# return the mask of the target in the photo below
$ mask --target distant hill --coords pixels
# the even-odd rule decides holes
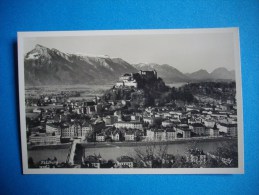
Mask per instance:
[[[222,67],[220,68],[215,69],[212,73],[211,71],[210,77],[211,75],[211,79],[224,80],[235,80],[235,71],[231,70],[233,71],[230,71],[225,68]]]
[[[111,58],[108,56],[92,56],[72,54],[67,54],[60,51],[56,49],[50,49],[46,47],[40,45],[36,45],[34,49],[27,53],[24,58],[25,76],[25,85],[54,85],[65,84],[69,85],[74,84],[102,84],[114,82],[123,74],[130,72],[137,72],[137,70],[131,65],[125,61],[119,58]]]
[[[134,67],[139,70],[151,70],[155,69],[157,72],[159,77],[160,77],[166,82],[164,83],[184,82],[206,81],[229,80],[235,80],[235,73],[234,71],[230,71],[225,68],[218,68],[213,71],[210,73],[207,72],[207,70],[201,69],[192,73],[187,73],[185,74],[181,72],[177,69],[172,66],[166,64],[158,65],[160,64],[150,63],[140,63],[138,64],[133,64]]]
[[[197,80],[206,80],[211,78],[209,73],[205,70],[201,69],[202,70],[199,70],[190,74],[186,74],[186,77],[187,75],[190,79]]]
[[[235,71],[230,71],[223,67],[221,67],[214,70],[210,73],[209,73],[205,70],[202,69],[198,71],[194,72],[190,74],[184,74],[187,76],[191,79],[201,81],[211,81],[228,80],[235,80]]]

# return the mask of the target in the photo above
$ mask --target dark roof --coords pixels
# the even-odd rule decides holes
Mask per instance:
[[[46,126],[50,126],[51,127],[56,128],[60,127],[60,125],[51,123],[47,123]]]
[[[120,131],[116,129],[116,130],[113,131],[112,134],[113,135],[119,134],[120,132]]]
[[[117,157],[117,161],[122,162],[133,162],[133,158],[132,158],[128,156],[122,156],[118,158]]]
[[[86,103],[87,106],[92,106],[96,104],[95,102],[91,101],[87,102]]]
[[[165,131],[161,129],[158,129],[154,130],[154,132],[163,132]]]
[[[186,130],[190,130],[188,125],[186,124],[178,124],[180,125],[176,126],[177,128],[185,131]]]
[[[90,127],[90,123],[86,122],[85,121],[82,125],[82,127]]]
[[[200,112],[196,110],[194,110],[189,111],[193,114],[198,114]]]
[[[230,124],[224,123],[220,123],[221,126],[230,127],[237,127],[237,124]]]
[[[189,128],[189,127],[178,126],[177,128],[183,131],[191,131]]]
[[[152,128],[154,129],[150,129],[151,131],[156,132],[164,132],[164,130],[162,129]]]
[[[69,124],[67,123],[62,123],[61,126],[61,128],[68,128],[69,126]]]
[[[173,122],[169,120],[164,120],[162,123],[164,122],[171,123]]]
[[[191,125],[194,127],[204,127],[204,125],[200,123],[195,123]]]
[[[100,118],[97,118],[94,122],[94,124],[103,123],[104,123],[103,119],[99,117]]]
[[[126,123],[133,124],[143,124],[141,122],[135,121],[120,121],[115,123],[124,124],[128,124]]]
[[[213,129],[214,130],[218,130],[216,123],[215,122]]]
[[[134,135],[136,133],[134,131],[130,131],[128,130],[124,133],[127,135]]]
[[[105,136],[105,134],[103,133],[98,133],[100,134],[96,134],[96,136]]]
[[[175,130],[173,129],[166,129],[166,132],[175,132]]]

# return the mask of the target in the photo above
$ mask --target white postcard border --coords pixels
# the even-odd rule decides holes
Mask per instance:
[[[22,158],[23,174],[244,174],[244,143],[243,126],[242,89],[240,53],[239,36],[239,28],[205,28],[203,29],[183,29],[135,30],[104,30],[82,31],[56,31],[34,32],[18,32],[18,55],[19,97],[20,119],[20,131],[22,150]],[[25,103],[25,92],[24,69],[24,41],[25,38],[34,37],[38,37],[83,36],[101,36],[108,35],[112,36],[121,35],[142,35],[175,34],[181,34],[224,33],[228,32],[233,33],[234,42],[235,58],[236,88],[237,99],[238,133],[238,168],[149,168],[117,169],[77,169],[73,168],[51,169],[28,169],[28,155],[26,139],[26,126]]]

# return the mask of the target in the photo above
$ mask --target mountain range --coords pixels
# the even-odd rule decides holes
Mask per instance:
[[[192,73],[187,73],[185,74],[181,72],[172,66],[166,64],[158,65],[160,64],[150,63],[146,63],[148,64],[142,63],[138,63],[140,64],[134,64],[133,66],[139,70],[153,70],[155,69],[160,77],[167,83],[180,82],[189,82],[200,81],[204,81],[231,80],[235,80],[235,74],[234,70],[230,71],[223,67],[217,68],[210,73],[203,69],[201,69]]]
[[[100,56],[76,54],[70,54],[64,53],[56,49],[50,49],[41,45],[36,45],[32,50],[25,54],[24,59],[25,83],[26,86],[49,85],[62,85],[85,84],[101,84],[114,83],[122,75],[126,73],[134,73],[139,71],[137,70],[156,70],[159,76],[167,83],[212,80],[235,80],[235,72],[227,70],[226,68],[218,68],[209,74],[206,70],[199,70],[193,73],[185,74],[170,65],[164,64],[161,65],[153,63],[147,63],[131,64],[120,58],[112,58],[106,55]]]

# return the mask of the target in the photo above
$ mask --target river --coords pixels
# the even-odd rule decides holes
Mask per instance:
[[[127,147],[121,146],[122,147],[117,146],[113,146],[111,142],[110,147],[92,148],[86,148],[85,151],[85,156],[97,154],[95,155],[97,155],[101,154],[102,158],[107,160],[111,159],[116,160],[119,156],[126,155],[134,157],[135,155],[136,149],[139,149],[143,151],[146,149],[146,146],[136,146],[132,147],[126,146]],[[57,158],[59,162],[65,162],[68,154],[69,148],[63,149],[65,148],[61,149],[45,149],[29,150],[28,153],[28,157],[32,157],[35,163],[36,162],[49,158],[53,159],[55,157]],[[195,147],[201,149],[205,152],[212,152],[216,150],[222,143],[227,141],[217,140],[218,141],[212,140],[214,141],[210,141],[200,142],[196,143]],[[167,153],[176,155],[177,154],[183,155],[187,151],[186,150],[190,145],[190,143],[174,143],[169,145],[168,144],[168,148]],[[157,149],[161,146],[156,146],[156,150]],[[166,146],[162,146],[160,147],[164,147]]]

